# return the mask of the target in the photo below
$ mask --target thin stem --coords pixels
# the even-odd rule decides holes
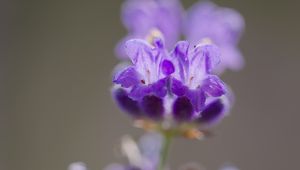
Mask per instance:
[[[160,162],[158,170],[164,170],[168,155],[168,153],[171,143],[173,137],[172,133],[164,132],[162,134],[164,139],[163,140],[163,144],[161,149],[160,158]]]

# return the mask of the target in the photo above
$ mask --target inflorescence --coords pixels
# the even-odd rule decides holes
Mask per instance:
[[[147,130],[165,131],[190,138],[199,138],[205,135],[204,131],[222,120],[228,114],[233,103],[233,95],[229,87],[220,79],[220,75],[226,69],[239,70],[243,65],[243,58],[236,46],[244,28],[243,18],[235,10],[219,7],[209,1],[196,4],[185,13],[178,0],[127,0],[123,6],[122,17],[123,22],[129,32],[125,39],[121,40],[116,48],[117,55],[126,61],[131,61],[118,67],[113,78],[114,85],[112,90],[113,96],[119,107],[130,115],[135,120],[134,124]],[[185,36],[186,40],[177,41],[181,35]]]
[[[124,61],[116,67],[113,77],[112,95],[118,106],[134,120],[134,125],[149,131],[160,132],[155,134],[151,133],[142,136],[138,143],[128,136],[123,137],[121,147],[122,153],[127,159],[129,163],[109,165],[105,170],[166,170],[166,159],[171,140],[174,136],[181,136],[192,139],[201,139],[209,134],[209,128],[219,123],[229,112],[234,102],[234,98],[231,89],[221,80],[220,75],[227,69],[236,71],[241,69],[244,64],[243,57],[237,46],[245,26],[243,18],[238,12],[232,9],[220,7],[208,1],[197,3],[185,12],[179,0],[126,0],[122,8],[122,21],[128,32],[127,36],[120,40],[115,49],[116,55]],[[84,163],[78,162],[70,165],[68,170],[87,170]],[[183,166],[180,170],[201,170],[202,168],[194,163]],[[233,166],[225,166],[220,170],[238,170]],[[179,38],[184,36],[185,40]]]

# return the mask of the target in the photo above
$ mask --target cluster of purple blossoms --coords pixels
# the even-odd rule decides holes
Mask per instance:
[[[120,107],[129,113],[133,118],[140,119],[148,119],[156,121],[160,121],[166,120],[179,123],[195,123],[201,125],[207,125],[219,121],[230,108],[230,104],[227,87],[218,76],[214,75],[211,71],[219,64],[220,52],[218,47],[212,44],[199,44],[196,46],[191,46],[187,41],[181,41],[177,43],[174,49],[169,53],[166,49],[163,40],[159,38],[155,38],[152,44],[140,39],[135,39],[127,41],[125,47],[127,55],[131,60],[132,64],[119,71],[114,77],[113,82],[116,84],[113,90],[114,96]]]
[[[129,34],[119,42],[116,48],[116,53],[120,59],[125,59],[121,67],[117,67],[113,80],[112,94],[119,107],[130,115],[144,129],[160,132],[161,136],[157,134],[150,134],[144,135],[138,144],[128,137],[123,138],[122,145],[122,152],[128,159],[128,164],[113,164],[104,169],[107,170],[166,170],[165,161],[171,139],[175,136],[182,136],[194,139],[203,137],[206,133],[208,128],[220,122],[228,113],[233,103],[233,96],[228,86],[218,76],[227,69],[238,70],[242,68],[244,64],[243,58],[237,46],[244,28],[244,21],[241,15],[232,9],[219,7],[210,2],[200,2],[191,7],[188,11],[184,11],[179,0],[126,0],[122,9],[122,20]],[[84,163],[77,162],[70,165],[68,170],[87,170]],[[201,166],[188,164],[184,166],[179,170],[202,170]],[[237,170],[237,168],[230,166],[225,166],[219,170]],[[180,36],[184,36],[187,41],[179,41]]]
[[[122,20],[129,33],[128,35],[119,42],[116,48],[116,54],[121,58],[126,59],[127,57],[124,48],[126,41],[134,38],[145,39],[149,38],[149,34],[153,29],[158,30],[162,33],[165,39],[167,49],[171,49],[182,34],[192,45],[196,45],[201,41],[205,40],[217,45],[220,49],[222,54],[220,64],[215,68],[214,72],[221,74],[225,69],[238,70],[242,68],[244,64],[243,57],[237,46],[240,38],[244,30],[244,18],[236,11],[229,8],[218,7],[218,6],[209,1],[201,2],[194,4],[189,10],[184,11],[182,6],[178,0],[126,0],[122,9]]]
[[[221,73],[227,68],[234,69],[238,69],[242,67],[243,63],[242,57],[238,50],[237,45],[239,38],[244,27],[244,22],[242,17],[235,11],[230,9],[218,7],[211,2],[198,3],[185,13],[182,8],[178,0],[127,0],[123,6],[122,19],[126,27],[129,31],[129,35],[122,40],[117,47],[117,51],[122,57],[130,60],[131,64],[118,70],[113,79],[114,84],[113,95],[119,106],[135,119],[142,120],[149,120],[162,123],[167,122],[172,125],[191,124],[199,128],[207,127],[220,121],[228,112],[232,104],[232,95],[226,84],[214,73]],[[175,43],[182,32],[185,35],[188,41],[180,41]]]

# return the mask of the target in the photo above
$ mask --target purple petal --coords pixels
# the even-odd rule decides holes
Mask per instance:
[[[148,158],[146,159],[151,162],[152,166],[155,166],[159,162],[160,152],[162,145],[163,140],[162,136],[158,133],[154,133],[153,132],[145,134],[140,138],[139,143],[139,147],[144,158]]]
[[[157,96],[160,97],[165,97],[167,93],[167,84],[168,78],[163,78],[165,79],[162,79],[151,85],[150,86],[152,91],[151,92]]]
[[[215,32],[216,27],[212,27],[214,22],[213,13],[215,9],[216,5],[210,2],[201,2],[193,5],[187,12],[186,21],[185,19],[184,28],[184,33],[189,41],[194,45],[200,41],[202,39],[207,37],[211,37],[211,32]]]
[[[157,120],[163,118],[164,111],[163,100],[160,98],[156,96],[152,95],[144,96],[141,102],[141,107],[146,115],[147,116],[152,119]]]
[[[166,78],[165,78],[158,81],[153,84],[147,85],[138,85],[133,87],[129,94],[130,97],[134,99],[139,100],[145,96],[151,94],[151,95],[155,95],[159,97],[164,97],[166,96],[168,91],[167,87],[167,83],[168,79]]]
[[[175,70],[174,77],[182,81],[186,81],[185,80],[188,75],[189,64],[188,55],[189,47],[189,43],[185,41],[181,41],[177,43],[175,48],[172,52],[171,55],[173,59],[173,62],[175,66]]]
[[[203,47],[204,55],[206,58],[205,64],[206,66],[206,71],[207,73],[211,73],[211,72],[220,62],[220,58],[221,54],[220,50],[217,46],[213,45],[206,45]]]
[[[186,93],[187,89],[187,87],[182,84],[182,82],[174,78],[171,80],[171,89],[172,93],[173,93],[178,96],[182,96]]]
[[[129,40],[129,37],[124,37],[126,38],[121,39],[117,44],[114,50],[116,56],[122,59],[126,59],[129,57],[126,55],[125,48],[125,42]]]
[[[117,57],[119,57],[121,59],[127,59],[129,58],[126,52],[126,42],[132,39],[144,38],[143,36],[133,35],[129,34],[118,42],[114,50],[115,53]]]
[[[127,88],[133,86],[134,86],[140,83],[139,76],[135,69],[131,66],[124,69],[124,70],[118,73],[114,76],[113,82],[117,84],[119,84],[123,87]]]
[[[113,90],[113,95],[116,101],[120,108],[127,112],[132,116],[135,118],[139,118],[141,115],[141,113],[139,105],[137,101],[135,101],[129,97],[127,93],[124,89],[120,88],[119,89]]]
[[[196,46],[196,47],[193,52],[192,56],[191,61],[190,61],[193,66],[193,67],[197,67],[197,68],[202,70],[206,73],[211,73],[211,72],[220,62],[220,58],[221,54],[220,50],[217,46],[210,44],[206,44],[208,45],[204,45]]]
[[[174,119],[180,122],[183,121],[188,121],[192,119],[194,111],[193,106],[190,101],[187,97],[178,97],[175,101],[173,105],[173,115]]]
[[[150,94],[152,92],[152,88],[149,86],[141,85],[137,85],[136,87],[135,85],[129,93],[129,97],[135,99],[135,100],[139,100],[145,96],[146,95]]]
[[[150,95],[155,95],[159,97],[164,97],[167,93],[167,78],[166,78],[158,81],[153,84],[147,85],[140,85],[134,86],[130,92],[129,96],[134,99],[140,100],[142,98],[147,95],[152,94]]]
[[[153,24],[152,18],[150,12],[153,8],[155,4],[153,2],[147,3],[147,1],[139,0],[128,0],[123,4],[122,11],[122,19],[123,23],[127,28],[130,32],[134,32],[136,34],[145,34]]]
[[[181,27],[182,18],[182,8],[180,2],[177,0],[171,0],[173,1],[165,0],[156,1],[150,0],[128,0],[123,4],[122,15],[122,20],[124,24],[132,35],[135,35],[141,37],[146,37],[149,32],[154,28],[155,28],[162,32],[166,39],[166,43],[168,47],[171,47],[177,40],[179,36]]]
[[[187,38],[194,46],[203,39],[208,38],[215,44],[222,49],[221,64],[216,67],[214,71],[218,73],[222,73],[227,68],[235,70],[242,68],[243,64],[243,60],[241,55],[233,54],[235,52],[231,49],[238,49],[237,45],[245,27],[245,23],[243,17],[236,11],[232,9],[227,8],[219,7],[211,2],[206,2],[202,3],[197,3],[188,11],[186,19],[184,31]],[[234,57],[238,55],[240,57]],[[229,52],[232,51],[233,53]]]
[[[172,62],[168,60],[164,60],[162,63],[162,70],[165,75],[169,75],[173,73],[174,73],[175,69],[173,63]]]
[[[201,113],[200,112],[200,117],[195,121],[201,124],[199,125],[203,128],[207,128],[218,123],[226,116],[227,116],[230,110],[233,103],[233,95],[231,91],[229,89],[228,92],[224,95],[220,97],[216,98],[210,98],[205,107]]]
[[[200,117],[195,121],[199,123],[201,123],[200,124],[202,128],[206,128],[216,124],[222,120],[225,116],[227,116],[233,104],[234,100],[233,98],[234,98],[232,93],[230,89],[229,88],[225,94],[225,95],[215,98],[208,98],[206,105],[202,112],[200,113]]]
[[[205,92],[207,94],[211,96],[216,97],[220,96],[226,93],[226,87],[222,80],[217,76],[213,75],[210,75],[203,81],[202,88]]]
[[[241,70],[244,66],[245,63],[243,55],[241,53],[237,47],[231,46],[223,46],[220,48],[222,53],[221,59],[220,66],[217,67],[217,70],[220,67],[230,68],[232,70],[236,71]]]
[[[164,57],[165,56],[160,53],[159,54],[159,49],[156,48],[147,43],[146,41],[138,39],[134,39],[126,42],[126,51],[131,60],[135,67],[135,70],[144,78],[143,81],[144,81],[146,85],[151,84],[162,78],[163,78],[161,73],[160,75],[160,62],[162,61],[162,57]]]
[[[130,39],[132,40],[128,40],[125,44],[125,47],[126,53],[131,60],[134,65],[139,64],[149,64],[152,62],[153,58],[152,54],[153,47],[152,47],[145,41],[141,39]],[[149,61],[145,63],[139,63],[142,61]]]
[[[217,99],[204,108],[204,109],[201,113],[200,117],[196,120],[200,123],[210,124],[219,120],[224,117],[224,105],[220,99]]]
[[[217,47],[213,45],[200,45],[196,47],[195,47],[193,51],[189,54],[189,61],[190,65],[188,71],[188,76],[186,80],[185,79],[185,84],[188,84],[189,88],[194,89],[198,88],[202,83],[202,82],[215,66],[219,61],[219,51]]]
[[[178,0],[171,0],[173,1],[165,0],[161,0],[159,1],[155,1],[157,2],[157,6],[156,11],[150,11],[153,15],[153,19],[155,23],[154,27],[158,28],[163,34],[165,38],[167,47],[168,48],[172,47],[175,44],[179,37],[181,28],[183,15],[182,16],[183,11],[180,3]]]
[[[236,45],[239,39],[242,32],[243,32],[245,23],[243,17],[236,11],[232,9],[228,8],[219,7],[214,4],[210,2],[206,2],[204,3],[200,3],[196,4],[189,10],[186,18],[185,29],[184,31],[188,39],[193,43],[198,42],[202,39],[207,37],[211,38],[213,42],[219,45],[227,44]]]
[[[193,106],[195,111],[198,112],[202,110],[206,99],[205,95],[202,89],[194,89],[196,90],[191,90],[187,91],[187,94],[186,95],[190,100]]]
[[[189,48],[189,43],[186,41],[179,41],[175,46],[174,52],[173,50],[172,52],[172,56],[178,58],[179,58],[183,61],[186,61],[187,59],[188,52]]]
[[[244,18],[239,14],[236,10],[228,8],[219,8],[218,12],[217,10],[215,14],[215,15],[218,20],[219,24],[220,22],[220,27],[222,27],[224,31],[223,33],[224,35],[223,40],[219,40],[224,42],[226,44],[236,45],[238,42],[244,30],[245,24]]]

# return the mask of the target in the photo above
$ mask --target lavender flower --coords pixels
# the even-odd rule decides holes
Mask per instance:
[[[191,8],[187,13],[187,15],[184,26],[184,33],[187,38],[193,45],[197,44],[200,40],[205,39],[212,42],[219,46],[222,54],[221,58],[221,62],[215,71],[220,73],[227,68],[234,70],[238,70],[242,68],[244,64],[243,58],[237,46],[239,40],[244,29],[244,21],[242,16],[236,11],[232,9],[219,7],[211,2],[200,2],[191,7]]]
[[[129,33],[116,47],[116,53],[121,57],[130,59],[130,64],[122,64],[122,67],[117,67],[113,80],[112,94],[119,107],[130,115],[135,121],[135,125],[151,131],[157,131],[161,134],[150,133],[143,136],[137,144],[130,136],[123,136],[121,148],[122,153],[128,159],[128,163],[122,164],[115,163],[108,166],[104,170],[165,170],[168,151],[173,137],[180,136],[195,139],[205,136],[208,128],[216,124],[228,114],[233,102],[233,96],[231,91],[227,86],[215,73],[220,73],[227,68],[235,70],[240,69],[243,65],[243,59],[237,47],[244,25],[243,19],[234,9],[220,8],[210,2],[198,3],[190,9],[184,23],[184,33],[190,42],[186,41],[176,42],[181,33],[182,19],[182,10],[179,0],[127,0],[124,4],[122,14],[122,20]],[[69,166],[68,170],[87,170],[85,163],[75,162]],[[201,166],[194,164],[188,164],[180,168],[180,170],[204,170]],[[219,170],[239,170],[232,166],[224,166]],[[171,46],[176,43],[175,47],[170,53],[169,51]]]
[[[113,82],[122,86],[114,91],[116,100],[118,101],[119,105],[134,116],[138,117],[142,116],[142,112],[146,114],[145,116],[147,116],[153,119],[158,119],[162,118],[164,112],[163,101],[164,98],[167,94],[167,85],[168,75],[172,73],[175,70],[172,70],[173,66],[171,62],[167,58],[167,54],[166,54],[162,40],[158,39],[154,43],[155,47],[143,40],[136,39],[127,41],[126,46],[126,51],[134,66],[129,66],[121,71],[115,75]]]
[[[178,39],[180,35],[182,20],[182,8],[179,0],[127,0],[124,4],[122,10],[122,20],[129,33],[124,39],[119,42],[116,48],[116,54],[122,58],[127,57],[124,48],[124,43],[128,40],[134,38],[138,38],[145,39],[150,38],[146,36],[154,29],[161,32],[165,38],[166,44],[169,49]]]
[[[85,163],[81,162],[73,162],[75,163],[71,163],[68,168],[68,170],[87,170]]]
[[[226,85],[220,80],[218,76],[212,74],[212,70],[219,64],[220,51],[215,45],[207,44],[199,44],[193,48],[191,48],[189,43],[185,41],[177,43],[177,45],[171,55],[175,64],[175,73],[171,76],[173,77],[172,81],[171,90],[177,97],[174,103],[173,108],[174,117],[179,120],[188,120],[195,119],[204,122],[210,122],[222,115],[224,105],[222,96],[226,93]]]
[[[159,160],[161,147],[162,145],[162,136],[156,133],[147,133],[143,135],[142,135],[138,142],[137,142],[127,135],[122,138],[121,145],[121,149],[122,155],[126,157],[128,161],[128,163],[124,164],[114,163],[109,165],[104,169],[107,170],[156,170]],[[68,170],[87,170],[85,163],[81,162],[74,162],[69,165]]]
[[[126,51],[133,65],[128,66],[117,73],[114,77],[113,81],[116,85],[113,89],[113,93],[116,100],[120,107],[126,111],[133,117],[137,119],[149,119],[154,121],[174,123],[176,124],[189,123],[204,126],[215,124],[225,116],[231,106],[230,95],[224,83],[220,80],[218,76],[212,74],[212,70],[216,67],[219,62],[220,53],[217,47],[211,44],[199,44],[194,47],[190,47],[189,43],[185,41],[178,42],[174,50],[170,54],[165,48],[164,43],[161,39],[157,38],[153,41],[152,45],[143,40],[136,39],[127,41],[126,46]]]
[[[162,139],[161,135],[154,133],[148,133],[143,135],[137,144],[132,138],[128,136],[124,136],[122,140],[121,147],[123,153],[126,157],[129,163],[125,164],[121,164],[115,163],[110,165],[105,168],[105,170],[156,170],[159,160],[161,147],[162,143]]]

